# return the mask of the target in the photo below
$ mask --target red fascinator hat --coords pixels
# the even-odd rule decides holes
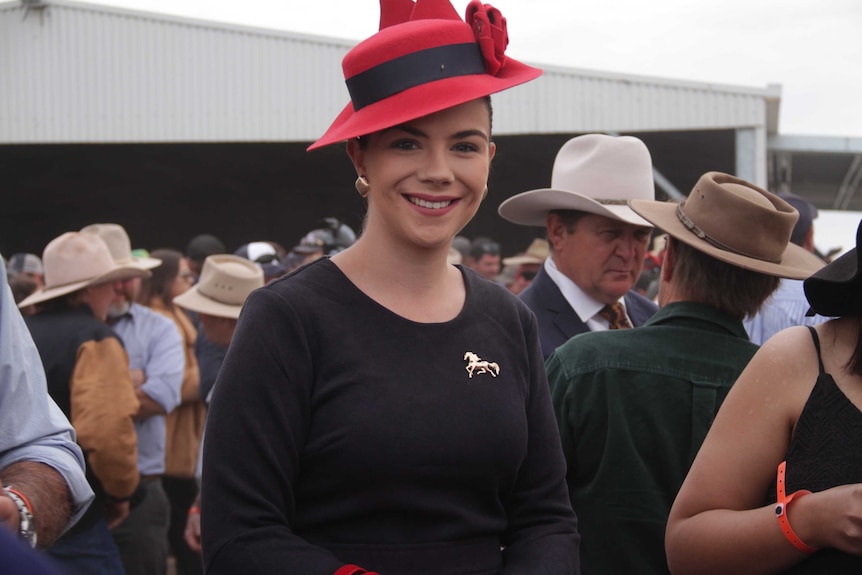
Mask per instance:
[[[448,0],[381,0],[380,31],[357,45],[343,58],[342,67],[351,100],[322,137],[307,149],[310,150],[371,133],[501,91],[536,78],[543,72],[504,55],[508,40],[505,17],[498,10],[477,0],[472,0],[466,10],[466,22],[462,21]]]

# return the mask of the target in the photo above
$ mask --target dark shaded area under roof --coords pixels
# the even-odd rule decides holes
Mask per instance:
[[[20,250],[40,254],[47,242],[60,234],[96,222],[117,222],[127,227],[135,247],[147,248],[172,247],[182,250],[193,235],[206,232],[219,236],[231,251],[247,241],[274,240],[289,249],[308,231],[321,226],[322,217],[336,216],[359,232],[365,206],[353,188],[355,173],[343,149],[337,146],[306,154],[306,143],[226,143],[222,144],[29,145],[0,145],[0,166],[4,203],[0,216],[0,252],[9,255]],[[469,237],[490,236],[501,242],[505,256],[523,250],[533,238],[544,236],[544,229],[519,226],[500,219],[495,210],[504,199],[520,192],[549,185],[554,158],[561,145],[575,134],[496,137],[498,152],[492,170],[489,196],[463,234]],[[716,131],[639,133],[652,153],[654,164],[680,191],[686,194],[704,171],[734,171],[735,139],[733,130]]]

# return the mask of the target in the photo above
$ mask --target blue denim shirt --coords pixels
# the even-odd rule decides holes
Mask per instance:
[[[567,479],[572,505],[580,521],[582,571],[593,575],[628,573],[668,573],[664,551],[664,532],[671,505],[725,396],[758,347],[749,341],[741,321],[702,304],[685,302],[668,304],[640,328],[582,334],[571,339],[547,359],[546,366],[568,468]]]
[[[39,354],[21,315],[17,308],[7,281],[5,263],[0,257],[0,471],[12,464],[24,461],[42,462],[58,471],[69,487],[72,499],[72,514],[66,530],[78,520],[94,498],[94,494],[85,476],[83,454],[75,439],[75,433],[69,421],[48,394],[45,373]]]

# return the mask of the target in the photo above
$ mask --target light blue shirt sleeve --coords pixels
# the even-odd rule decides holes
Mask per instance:
[[[174,321],[140,304],[132,304],[129,314],[114,324],[113,328],[123,341],[128,356],[131,369],[143,369],[146,379],[141,388],[144,393],[170,414],[181,402],[181,391],[185,367],[184,345],[181,334]],[[148,418],[135,420],[135,425],[138,441],[138,467],[141,475],[153,475],[165,472],[166,423],[164,415],[155,415]]]
[[[181,402],[181,390],[185,367],[184,344],[176,324],[168,318],[140,304],[133,304],[130,311],[130,318],[121,320],[112,327],[122,339],[129,357],[130,369],[144,369],[146,380],[141,389],[168,413],[174,410]]]
[[[802,280],[782,279],[778,287],[763,304],[755,316],[745,318],[743,324],[752,342],[760,346],[778,332],[790,327],[804,325],[813,326],[830,319],[821,315],[805,316],[810,306],[804,292],[804,284]]]
[[[0,471],[17,462],[30,461],[43,463],[57,470],[68,485],[72,498],[72,515],[65,529],[71,527],[82,515],[94,498],[94,494],[85,476],[83,454],[75,439],[75,433],[69,421],[48,394],[46,378],[39,354],[14,300],[6,278],[5,264],[0,257],[0,344]]]

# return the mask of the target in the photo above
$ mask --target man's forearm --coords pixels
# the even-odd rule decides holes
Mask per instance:
[[[140,420],[147,419],[156,415],[166,415],[165,409],[148,395],[140,388],[135,388],[135,394],[139,401],[140,405],[138,412],[135,417],[135,419]]]
[[[39,548],[45,548],[51,545],[61,533],[69,519],[72,507],[70,490],[59,472],[46,464],[35,462],[18,462],[0,471],[3,485],[11,486],[26,496],[32,507]]]

